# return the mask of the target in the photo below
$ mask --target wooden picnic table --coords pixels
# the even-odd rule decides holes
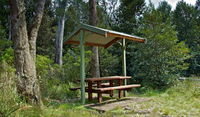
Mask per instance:
[[[93,97],[92,94],[93,93],[98,93],[98,101],[101,102],[102,100],[102,93],[106,93],[110,94],[110,97],[113,97],[113,90],[116,89],[118,90],[118,94],[119,98],[121,98],[123,94],[122,95],[122,90],[126,88],[122,88],[124,87],[123,81],[124,82],[125,79],[129,79],[132,77],[130,76],[111,76],[107,77],[93,78],[86,78],[85,80],[88,84],[88,90],[87,88],[88,96],[89,101],[91,101]],[[106,86],[106,88],[102,88],[102,82],[109,82],[109,85]],[[97,88],[94,88],[93,86],[94,84],[97,85]],[[114,82],[117,82],[117,86],[114,86]],[[128,88],[127,86],[126,90]],[[130,85],[129,87],[131,88]],[[125,97],[125,92],[124,95]]]

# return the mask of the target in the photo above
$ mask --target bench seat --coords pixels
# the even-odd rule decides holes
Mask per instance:
[[[133,84],[135,85],[131,85],[119,86],[112,87],[98,88],[94,89],[101,92],[107,91],[116,90],[124,90],[134,88],[142,86],[139,84]]]
[[[131,85],[117,86],[112,87],[98,88],[94,89],[98,92],[99,92],[98,95],[98,102],[101,103],[102,101],[102,93],[103,93],[108,91],[119,90],[118,95],[120,99],[122,96],[122,91],[125,90],[123,91],[127,90],[138,87],[142,87],[141,86],[140,84],[133,84]]]

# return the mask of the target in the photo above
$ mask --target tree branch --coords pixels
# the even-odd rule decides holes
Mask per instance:
[[[38,33],[39,28],[41,23],[44,10],[45,1],[47,0],[38,0],[36,4],[35,16],[33,20],[33,22],[30,27],[29,34],[28,32],[29,36],[29,42],[31,54],[35,59],[36,49],[36,41]]]

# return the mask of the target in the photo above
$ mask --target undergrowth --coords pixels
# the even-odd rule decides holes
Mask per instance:
[[[45,117],[98,117],[119,117],[140,116],[153,116],[151,117],[160,116],[187,116],[198,117],[199,114],[200,116],[200,93],[199,84],[195,82],[179,82],[178,84],[170,88],[164,92],[162,92],[152,91],[145,94],[139,95],[139,98],[148,98],[151,100],[142,102],[136,102],[130,105],[131,109],[127,111],[120,107],[110,111],[104,113],[100,113],[94,110],[93,110],[86,108],[79,103],[78,102],[68,103],[52,103],[48,106],[43,107],[43,109],[39,109],[35,107],[31,107],[23,110],[23,109],[16,111],[16,115],[19,115],[19,117],[27,117],[25,116],[34,117],[40,116]],[[145,113],[140,113],[144,111]]]

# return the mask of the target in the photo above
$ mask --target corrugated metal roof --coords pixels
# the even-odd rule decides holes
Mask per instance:
[[[146,42],[146,39],[136,36],[127,34],[120,32],[110,30],[97,27],[96,27],[89,25],[85,24],[81,24],[67,39],[64,44],[79,44],[79,34],[80,30],[83,30],[84,32],[84,37],[85,45],[90,46],[101,46],[106,48],[110,46],[115,42],[121,39],[126,39],[134,41],[143,43]]]

